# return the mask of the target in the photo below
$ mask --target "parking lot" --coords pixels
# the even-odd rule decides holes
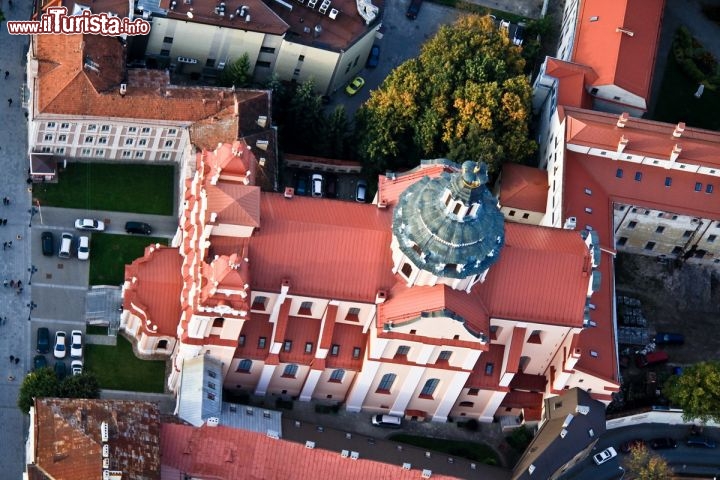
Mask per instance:
[[[361,177],[356,174],[332,173],[325,172],[315,169],[289,168],[283,172],[283,186],[295,188],[294,189],[296,195],[307,196],[311,196],[312,192],[311,178],[313,174],[319,174],[323,176],[322,185],[323,197],[330,198],[335,198],[340,200],[355,201],[356,197],[358,181],[361,181]],[[366,202],[372,201],[372,198],[366,198]]]

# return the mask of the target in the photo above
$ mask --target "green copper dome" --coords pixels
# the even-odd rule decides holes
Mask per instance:
[[[498,260],[504,241],[504,218],[497,206],[497,201],[485,185],[488,179],[486,164],[467,161],[457,173],[444,173],[433,179],[425,177],[408,188],[400,197],[393,216],[393,231],[401,250],[417,267],[441,277],[463,278],[482,273]]]

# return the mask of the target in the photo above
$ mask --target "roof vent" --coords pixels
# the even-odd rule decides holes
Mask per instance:
[[[124,97],[127,92],[127,84],[125,83],[121,83],[120,86],[120,95]]]
[[[292,187],[286,187],[284,193],[284,197],[288,199],[289,199],[293,198],[294,194],[294,188]]]
[[[620,128],[624,128],[629,118],[629,113],[627,112],[623,112],[620,116],[616,125]]]
[[[568,217],[565,222],[564,226],[563,227],[564,229],[573,230],[576,228],[577,222],[577,218],[575,217]]]
[[[109,445],[107,444],[103,444],[102,449],[102,455],[104,458],[108,458],[109,456]]]
[[[423,469],[422,474],[423,475],[421,475],[423,479],[427,479],[431,478],[432,474],[432,471],[428,469]]]
[[[355,451],[351,451],[350,456],[351,459],[354,460],[358,460],[359,458],[359,452]]]
[[[314,37],[318,38],[317,37],[322,33],[322,26],[318,24],[314,27],[313,32]]]
[[[269,141],[267,140],[257,140],[256,143],[256,147],[263,151],[267,150],[269,143]]]
[[[676,126],[674,131],[673,133],[673,137],[680,138],[685,129],[686,125],[684,122],[679,122]]]
[[[387,298],[387,291],[382,289],[377,291],[375,303],[378,304],[384,303]]]
[[[266,164],[266,158],[264,157],[260,157],[258,161],[259,166],[264,167]]]
[[[207,426],[210,427],[216,427],[219,425],[220,421],[221,420],[217,417],[209,417],[206,422]]]
[[[563,428],[560,433],[560,437],[564,439],[567,436],[568,432],[569,431]]]
[[[184,4],[186,5],[190,5],[192,4],[192,0],[184,0]]]
[[[583,415],[587,415],[589,412],[591,407],[583,405],[578,405],[576,408],[576,412],[577,412]]]
[[[404,462],[402,466],[403,470],[411,470],[412,466],[411,463]]]
[[[339,12],[337,9],[333,8],[332,8],[328,14],[329,18],[334,20],[336,19]]]
[[[261,127],[266,127],[267,123],[267,116],[261,115],[260,117],[259,115],[256,121],[256,124]]]
[[[682,151],[682,148],[680,144],[675,144],[672,150],[670,157],[670,162],[675,162],[679,156],[679,155]]]
[[[108,423],[106,422],[102,422],[101,425],[101,438],[102,442],[107,442],[109,439],[109,430]]]
[[[574,417],[572,414],[568,414],[564,421],[562,425],[563,428],[567,428],[570,424],[572,421]]]
[[[533,464],[531,464],[528,469],[528,473],[531,475],[532,475],[536,468]]]
[[[305,446],[308,449],[314,449],[315,447],[315,442],[313,441],[308,441],[310,440],[306,441]]]
[[[631,37],[635,36],[634,35],[634,32],[625,28],[621,27],[617,27],[616,30],[616,32],[623,33]]]

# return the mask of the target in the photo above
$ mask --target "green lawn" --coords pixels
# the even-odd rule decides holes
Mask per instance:
[[[672,123],[684,122],[689,126],[715,130],[720,130],[720,94],[717,90],[713,91],[706,87],[700,100],[695,98],[694,94],[698,88],[697,84],[684,75],[671,52],[669,56],[666,69],[654,114],[652,119]]]
[[[168,245],[168,239],[154,237],[122,235],[102,233],[93,233],[91,240],[91,255],[89,277],[89,285],[119,285],[123,283],[125,265],[130,263],[137,258],[143,255],[145,247],[154,243],[159,243],[163,245]]]
[[[44,205],[58,207],[168,215],[173,215],[173,207],[175,180],[175,167],[171,165],[138,165],[95,163],[78,163],[74,162],[58,173],[59,183],[53,184],[36,184],[33,188],[33,196]]]
[[[411,445],[418,447],[459,457],[490,465],[500,465],[497,455],[493,449],[485,444],[479,442],[459,441],[417,436],[404,434],[396,434],[389,437],[390,440]]]
[[[85,369],[93,373],[97,378],[101,388],[106,389],[160,393],[164,392],[165,372],[165,362],[140,360],[134,356],[130,342],[121,336],[117,336],[117,346],[94,345],[88,344],[85,348]]]

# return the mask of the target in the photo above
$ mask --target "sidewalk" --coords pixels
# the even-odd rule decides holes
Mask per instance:
[[[23,292],[19,296],[14,288],[0,288],[0,316],[7,319],[4,325],[0,325],[0,361],[4,368],[0,370],[0,423],[3,427],[3,437],[6,441],[0,461],[0,470],[3,478],[21,479],[24,468],[24,439],[27,434],[27,420],[17,407],[17,395],[25,373],[31,369],[29,306],[31,295],[30,276],[29,214],[31,195],[26,182],[27,174],[27,123],[22,106],[22,90],[25,74],[25,57],[29,37],[8,35],[6,25],[3,21],[0,25],[0,126],[0,163],[3,173],[0,179],[0,197],[8,197],[12,202],[8,205],[0,204],[0,218],[7,219],[7,223],[0,227],[0,240],[13,242],[13,248],[0,251],[0,278],[10,280],[21,280],[24,285]],[[29,18],[32,6],[30,2],[17,1],[10,10],[5,2],[1,2],[6,20],[24,19]],[[9,361],[10,355],[21,358],[17,365]],[[10,74],[5,78],[6,70]]]

